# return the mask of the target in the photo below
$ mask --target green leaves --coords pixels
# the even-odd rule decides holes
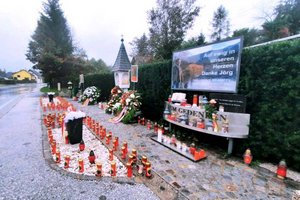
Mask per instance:
[[[73,65],[75,59],[73,55],[75,48],[67,22],[64,16],[59,4],[59,0],[48,0],[44,5],[44,13],[41,14],[37,27],[32,36],[28,46],[28,50],[26,56],[28,60],[35,64],[35,69],[40,69],[46,82],[49,82],[52,87],[55,82],[62,81],[63,78],[67,78],[72,77],[72,73],[77,70],[77,65]]]
[[[247,96],[247,112],[251,114],[251,122],[249,139],[244,141],[241,149],[249,146],[258,159],[267,159],[276,163],[284,157],[292,168],[300,169],[300,165],[295,164],[296,159],[299,164],[299,159],[295,154],[299,155],[300,151],[299,145],[294,145],[292,141],[300,139],[299,127],[300,121],[297,115],[300,113],[299,102],[300,81],[299,70],[300,65],[299,60],[300,44],[300,40],[287,41],[244,50],[242,56],[241,71],[239,87],[241,93]]]

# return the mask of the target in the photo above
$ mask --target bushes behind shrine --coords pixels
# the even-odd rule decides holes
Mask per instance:
[[[144,116],[149,119],[153,120],[157,120],[162,118],[162,113],[164,109],[164,102],[168,97],[172,93],[170,88],[171,84],[171,61],[169,60],[140,66],[138,72],[138,82],[135,87],[133,84],[131,88],[136,88],[142,97],[142,105],[141,109]]]
[[[83,78],[85,78],[85,82],[84,87],[86,88],[91,86],[95,86],[101,91],[100,98],[97,100],[100,101],[107,101],[110,99],[111,93],[111,89],[115,86],[114,81],[114,77],[113,73],[108,73],[104,74],[95,74],[87,75]]]

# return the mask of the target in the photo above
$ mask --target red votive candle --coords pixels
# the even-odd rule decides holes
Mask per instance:
[[[65,169],[69,168],[70,158],[70,156],[69,155],[65,155],[65,160],[64,167]]]
[[[115,177],[116,175],[116,165],[115,161],[112,161],[111,164],[111,176]]]
[[[133,174],[132,171],[132,165],[129,163],[126,164],[127,170],[127,177],[130,178],[131,178]]]
[[[100,177],[101,175],[102,177],[102,164],[101,163],[97,163],[96,166],[97,167],[96,176]]]
[[[126,158],[126,151],[124,146],[122,146],[121,151],[122,151],[121,158],[125,160]]]
[[[109,149],[109,160],[112,161],[113,161],[113,150],[111,149]]]
[[[78,161],[79,168],[79,172],[82,173],[84,172],[84,164],[83,159],[80,158]]]

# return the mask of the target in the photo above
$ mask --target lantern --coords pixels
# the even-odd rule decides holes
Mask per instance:
[[[141,120],[140,116],[138,116],[138,124],[140,124]]]
[[[197,127],[203,129],[205,129],[205,121],[206,120],[202,119],[197,123]]]
[[[198,101],[198,95],[193,95],[193,102],[192,106],[195,107],[197,107]]]
[[[56,154],[56,163],[60,163],[61,159],[60,155],[60,151],[61,150],[57,149]]]
[[[84,166],[83,159],[80,158],[78,161],[79,171],[81,173],[85,172],[84,171]]]
[[[154,124],[154,132],[157,133],[158,131],[158,125],[156,121]]]
[[[90,164],[95,164],[95,155],[93,150],[91,150],[89,154],[89,157],[88,157]]]
[[[109,145],[110,143],[110,135],[108,133],[106,136],[106,145]]]
[[[244,163],[248,165],[251,163],[253,157],[252,157],[250,149],[248,148],[245,152],[243,156],[244,160]]]
[[[56,154],[56,142],[53,138],[53,142],[51,144],[52,150],[52,154]]]
[[[129,156],[128,164],[129,162],[132,166],[134,164],[133,157],[134,156],[130,155]]]
[[[121,158],[125,160],[126,158],[126,153],[127,153],[124,146],[122,146],[121,151],[122,151],[121,156]]]
[[[195,154],[196,148],[194,143],[191,143],[191,145],[189,149],[190,152],[193,156]]]
[[[127,169],[127,177],[130,178],[131,178],[133,173],[132,172],[132,167],[131,163],[127,163],[126,165]]]
[[[115,138],[116,147],[120,146],[119,145],[119,139],[120,138],[116,137]]]
[[[150,130],[151,128],[151,123],[149,119],[147,122],[147,130]]]
[[[85,149],[85,144],[83,140],[82,139],[79,145],[79,150],[82,151]]]
[[[123,142],[123,147],[124,145],[125,150],[124,150],[127,155],[128,150],[128,146],[127,142]]]
[[[102,164],[101,163],[97,163],[96,166],[97,167],[96,176],[98,177],[102,176]]]
[[[143,169],[146,170],[147,157],[146,156],[142,156],[142,161]]]
[[[170,94],[168,98],[168,103],[172,103],[172,98]]]
[[[132,149],[132,154],[131,154],[133,157],[133,162],[136,163],[137,161],[137,150],[136,149]]]
[[[170,114],[171,114],[169,108],[168,104],[165,105],[165,111],[164,109],[163,115],[164,119],[167,119]]]
[[[112,177],[116,176],[116,163],[117,162],[113,161],[111,163],[111,169],[110,173],[111,171],[111,176],[114,176]]]
[[[113,150],[111,149],[109,149],[109,160],[112,161],[113,161]]]
[[[69,168],[70,158],[70,156],[69,155],[65,155],[65,160],[64,167],[65,169]]]
[[[287,166],[285,160],[281,160],[278,165],[277,168],[277,177],[281,179],[284,179],[286,177],[287,173]]]
[[[117,151],[117,142],[115,138],[113,141],[113,151]]]
[[[147,162],[146,165],[146,175],[145,175],[147,178],[151,178],[152,177],[151,170],[151,163]]]

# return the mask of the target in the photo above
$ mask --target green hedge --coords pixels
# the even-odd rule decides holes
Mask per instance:
[[[5,84],[9,85],[12,84],[16,84],[16,80],[7,80],[0,78],[0,84]]]
[[[161,119],[164,108],[164,102],[168,97],[172,93],[170,88],[171,84],[171,61],[164,61],[160,62],[151,64],[143,65],[139,67],[139,78],[138,82],[135,87],[142,96],[142,105],[141,109],[144,116],[149,119],[156,120]]]
[[[113,73],[108,73],[110,74],[98,74],[86,75],[85,78],[85,82],[84,87],[86,88],[90,86],[95,86],[99,89],[101,90],[99,101],[108,101],[110,98],[111,92],[110,94],[111,89],[115,86],[114,83],[114,77]]]
[[[290,166],[300,170],[300,144],[299,115],[300,107],[299,102],[300,80],[299,72],[300,66],[300,40],[293,41],[287,41],[244,50],[242,56],[241,70],[239,88],[239,93],[246,95],[247,99],[247,112],[251,114],[250,130],[249,139],[245,141],[239,146],[240,150],[246,147],[250,147],[256,159],[257,158],[265,159],[279,163],[279,160],[285,158]]]

